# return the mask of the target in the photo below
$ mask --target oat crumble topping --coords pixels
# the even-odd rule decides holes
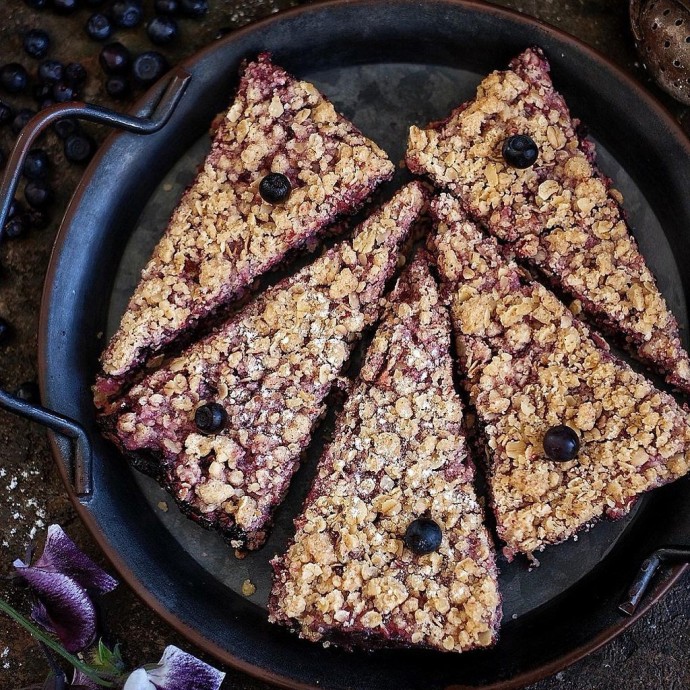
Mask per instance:
[[[183,196],[151,258],[130,301],[119,328],[101,358],[102,371],[96,386],[97,407],[116,394],[121,386],[151,353],[156,353],[208,315],[241,294],[257,277],[282,260],[287,252],[305,244],[339,216],[357,210],[379,183],[390,178],[395,168],[383,151],[334,110],[333,105],[310,83],[294,79],[263,54],[245,68],[235,101],[219,124],[212,147],[196,179]],[[257,187],[268,172],[279,172],[289,177],[293,190],[286,202],[273,205],[262,200]]]
[[[435,282],[429,273],[426,255],[421,255],[407,268],[388,302],[384,317],[371,345],[358,382],[338,420],[335,439],[321,458],[318,474],[301,515],[296,520],[296,534],[285,555],[274,558],[275,579],[269,608],[272,621],[298,627],[301,637],[344,644],[419,646],[458,652],[494,643],[501,615],[494,555],[473,486],[473,469],[467,458],[467,446],[462,427],[463,406],[453,387],[448,314],[438,300]],[[439,550],[420,556],[404,546],[403,537],[409,524],[421,515],[432,518],[444,531]]]
[[[528,279],[512,261],[505,258],[494,239],[483,235],[450,195],[443,194],[432,202],[432,213],[439,223],[432,244],[449,304],[462,371],[467,376],[467,389],[479,420],[489,464],[489,488],[499,536],[507,543],[506,555],[521,552],[530,554],[548,544],[559,543],[600,517],[622,517],[641,493],[686,475],[690,460],[690,427],[688,417],[671,396],[655,389],[651,383],[609,352],[605,345],[543,286]],[[557,463],[545,457],[542,442],[546,430],[563,423],[577,431],[581,445],[577,460]]]
[[[690,394],[690,361],[680,342],[678,326],[630,234],[620,205],[622,197],[596,167],[594,145],[579,134],[579,121],[572,119],[562,96],[553,89],[548,64],[540,49],[528,49],[512,61],[508,70],[493,72],[480,83],[476,97],[453,112],[448,119],[424,129],[411,127],[406,163],[413,172],[428,175],[437,184],[459,198],[468,214],[502,242],[508,243],[518,258],[535,267],[573,301],[572,308],[605,332],[615,335],[636,357],[665,375],[670,383]],[[500,152],[504,139],[515,134],[527,134],[537,143],[540,154],[535,165],[522,170],[506,164]]]
[[[353,238],[337,245],[305,268],[271,288],[210,335],[191,346],[137,384],[120,400],[118,413],[101,419],[107,435],[126,451],[147,451],[160,460],[165,483],[181,507],[204,525],[221,530],[236,548],[256,549],[263,543],[273,509],[281,502],[316,423],[324,411],[325,398],[348,359],[353,343],[377,320],[386,280],[392,276],[399,258],[399,249],[427,201],[427,192],[419,182],[408,184],[357,229]],[[210,435],[199,434],[193,421],[197,407],[212,402],[224,406],[228,421],[222,432]]]

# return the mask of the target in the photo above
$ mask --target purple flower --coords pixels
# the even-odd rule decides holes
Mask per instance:
[[[102,690],[102,686],[100,686],[83,673],[80,671],[75,669],[71,683],[70,682],[69,688],[77,688],[85,690]]]
[[[57,635],[68,652],[80,652],[94,641],[96,634],[96,609],[89,595],[109,592],[117,586],[117,582],[79,549],[57,524],[49,527],[43,554],[31,567],[20,560],[14,561],[14,566],[22,577],[28,582],[39,600],[31,612],[34,620],[51,632]]]
[[[187,653],[170,644],[164,651],[158,666],[151,670],[140,668],[131,673],[124,686],[123,690],[218,690],[224,678],[225,674]]]

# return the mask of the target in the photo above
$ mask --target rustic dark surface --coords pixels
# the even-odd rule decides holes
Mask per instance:
[[[530,690],[678,690],[690,688],[690,577],[686,577],[649,614],[608,646],[552,677],[532,686]],[[54,467],[43,430],[0,412],[0,576],[10,574],[12,560],[23,555],[28,541],[41,539],[47,524],[58,523],[90,554],[106,565],[96,546],[73,512]],[[10,321],[15,331],[9,343],[0,347],[0,385],[10,390],[36,378],[36,332],[42,282],[58,220],[82,170],[66,162],[56,137],[49,133],[41,144],[50,151],[53,166],[49,177],[57,193],[50,225],[44,230],[31,230],[22,237],[5,243],[0,250],[0,316]],[[688,111],[657,90],[635,55],[625,0],[502,0],[498,3],[536,17],[575,35],[610,57],[659,97],[681,121]],[[97,57],[101,45],[88,39],[82,28],[92,10],[84,9],[68,17],[30,9],[20,0],[0,1],[0,64],[18,61],[34,72],[38,61],[27,56],[21,49],[21,31],[35,26],[48,30],[53,40],[49,56],[65,61],[79,60],[87,67],[89,76],[83,99],[123,109],[129,102],[115,103],[106,96]],[[157,660],[165,645],[172,643],[196,653],[195,649],[148,609],[123,585],[105,599],[105,611],[112,640],[121,642],[125,659],[133,666]],[[169,47],[161,50],[174,62],[212,41],[221,27],[237,28],[260,17],[296,4],[290,0],[210,0],[211,10],[203,20],[182,19],[180,37]],[[8,690],[43,681],[47,668],[33,640],[0,615],[0,690]],[[112,40],[120,40],[134,51],[153,49],[142,27],[118,31]],[[228,668],[224,688],[256,689],[269,687]],[[0,581],[0,594],[23,610],[27,610],[23,592],[6,581]],[[12,142],[8,127],[0,130],[0,146],[6,154]],[[4,97],[15,104],[35,107],[30,97]],[[152,0],[143,0],[148,16],[152,16]],[[104,133],[92,130],[99,140]]]

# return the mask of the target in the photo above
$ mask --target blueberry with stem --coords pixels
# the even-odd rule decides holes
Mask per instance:
[[[45,150],[38,148],[32,148],[26,156],[23,169],[24,176],[29,179],[44,179],[47,175],[50,163],[48,155]]]
[[[3,101],[0,100],[0,126],[7,124],[13,120],[14,116],[14,112],[11,106]]]
[[[18,63],[10,63],[3,65],[0,69],[0,85],[7,93],[16,94],[24,91],[28,83],[28,74],[24,66]]]
[[[116,0],[111,8],[113,19],[116,26],[123,28],[132,28],[140,24],[143,18],[143,12],[141,3],[136,0]]]
[[[113,27],[110,18],[104,13],[97,12],[92,14],[87,21],[85,28],[87,34],[92,40],[99,41],[107,40],[113,34]]]
[[[166,58],[160,53],[156,51],[147,51],[137,56],[134,61],[132,67],[132,72],[135,82],[142,86],[148,86],[158,80],[169,68]]]
[[[119,74],[126,73],[130,66],[131,62],[131,55],[129,50],[120,42],[114,42],[104,46],[99,55],[99,62],[103,71],[107,74]]]
[[[24,190],[24,196],[27,203],[33,208],[40,210],[44,209],[51,204],[53,197],[53,191],[46,181],[41,179],[28,180]]]
[[[159,45],[164,45],[169,43],[175,39],[178,34],[178,25],[174,18],[163,15],[154,17],[148,24],[146,28],[148,36],[152,43]]]
[[[48,33],[41,29],[31,29],[23,36],[23,46],[26,53],[30,56],[34,58],[40,59],[44,58],[48,51],[50,46],[50,37]]]
[[[77,132],[67,137],[64,141],[64,153],[67,160],[74,163],[81,164],[87,163],[92,157],[96,147],[94,141],[87,135],[81,132]]]
[[[48,59],[41,62],[38,67],[38,79],[43,84],[53,84],[62,81],[63,77],[64,67],[62,63],[53,59]]]

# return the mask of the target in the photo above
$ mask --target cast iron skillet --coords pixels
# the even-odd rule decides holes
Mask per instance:
[[[449,0],[428,2],[359,0],[354,2],[331,2],[287,12],[237,32],[188,60],[172,79],[155,87],[129,119],[78,104],[69,111],[147,134],[114,134],[98,152],[71,202],[57,238],[46,281],[40,324],[39,360],[42,400],[52,413],[0,393],[0,405],[41,422],[59,433],[50,437],[60,472],[76,509],[118,571],[152,608],[199,646],[222,661],[269,681],[293,688],[516,688],[552,673],[602,645],[625,628],[668,590],[686,566],[676,565],[663,571],[641,605],[637,606],[660,560],[682,560],[690,529],[690,485],[685,480],[651,494],[626,522],[597,527],[577,544],[567,544],[546,552],[543,567],[529,574],[523,563],[503,564],[502,585],[509,594],[500,643],[493,650],[454,655],[416,651],[345,652],[304,642],[267,622],[265,609],[230,588],[225,570],[242,567],[228,557],[221,568],[207,562],[171,528],[151,501],[149,488],[97,433],[90,391],[110,314],[113,288],[121,278],[120,257],[137,234],[138,220],[160,182],[199,142],[214,115],[226,106],[236,85],[239,62],[266,49],[288,70],[316,81],[358,123],[362,117],[376,139],[416,121],[422,124],[439,104],[429,95],[422,75],[459,74],[459,85],[500,67],[528,45],[541,45],[552,63],[554,79],[577,114],[583,118],[637,194],[635,218],[652,218],[659,230],[638,227],[640,245],[652,247],[647,259],[656,267],[669,302],[684,314],[690,276],[677,270],[690,261],[690,240],[685,231],[690,214],[687,181],[690,177],[690,145],[668,115],[631,80],[589,48],[550,27],[493,6]],[[369,82],[365,90],[342,73],[371,80],[372,75],[397,74],[402,95],[394,87]],[[37,121],[25,131],[9,164],[17,165],[43,121]],[[213,538],[189,523],[178,529],[203,545]],[[17,174],[8,171],[3,188],[11,193]],[[398,96],[409,105],[406,113],[394,110]],[[456,94],[448,104],[459,102],[471,93]],[[0,207],[0,221],[7,209],[10,193]],[[627,589],[644,560],[643,567],[631,590]],[[271,557],[268,545],[256,561]],[[550,575],[563,577],[564,585],[549,580]],[[53,110],[48,117],[64,115],[64,110]],[[289,514],[278,520],[289,527]],[[586,573],[579,566],[590,558]],[[548,595],[539,603],[540,588]],[[376,121],[382,112],[389,120]]]

